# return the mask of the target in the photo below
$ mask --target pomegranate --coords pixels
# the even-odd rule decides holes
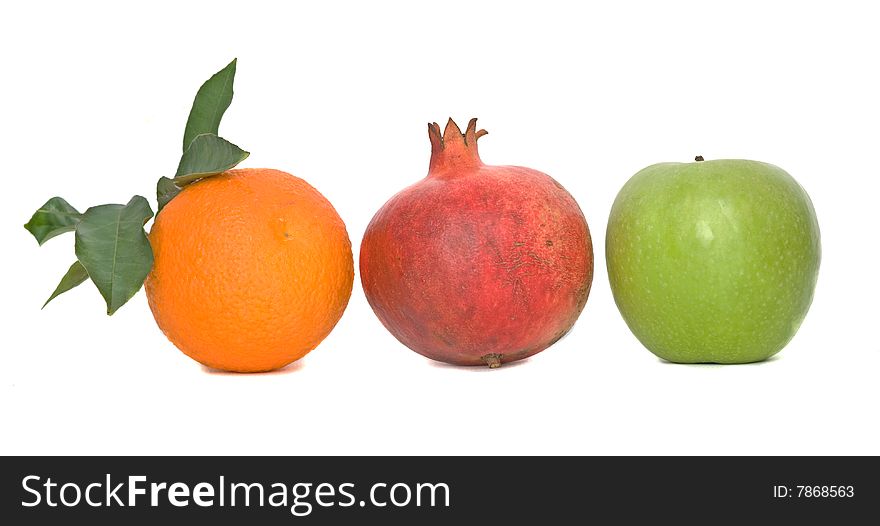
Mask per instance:
[[[587,301],[593,274],[593,257],[590,233],[584,215],[575,200],[559,183],[544,173],[524,167],[484,165],[478,155],[477,140],[488,132],[476,129],[476,119],[471,120],[464,135],[451,118],[442,135],[436,122],[428,126],[432,152],[427,177],[393,196],[375,215],[365,232],[360,251],[361,280],[367,299],[384,326],[407,347],[432,359],[458,365],[487,365],[492,368],[533,355],[552,345],[571,329]]]

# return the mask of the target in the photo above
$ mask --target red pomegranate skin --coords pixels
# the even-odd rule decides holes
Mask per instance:
[[[571,329],[587,301],[593,274],[593,254],[589,229],[581,209],[569,193],[549,175],[528,168],[512,166],[487,166],[480,161],[476,140],[487,132],[476,130],[476,119],[472,119],[464,135],[451,118],[442,136],[436,123],[428,125],[432,151],[428,177],[393,196],[375,215],[365,232],[360,253],[361,280],[367,299],[384,326],[407,347],[431,359],[452,364],[497,366],[536,354],[553,344]]]

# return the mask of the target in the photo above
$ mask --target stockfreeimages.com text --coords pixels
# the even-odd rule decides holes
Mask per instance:
[[[58,482],[35,475],[28,475],[21,480],[25,496],[21,502],[22,506],[74,507],[78,506],[107,507],[163,506],[186,507],[192,505],[203,507],[237,507],[264,506],[288,508],[294,516],[308,516],[315,508],[364,506],[385,507],[450,507],[450,487],[445,483],[390,483],[378,482],[371,485],[367,494],[358,500],[355,483],[297,483],[229,482],[223,475],[215,482],[200,482],[192,485],[184,482],[151,482],[146,476],[132,475],[120,482],[114,481],[109,473],[104,480],[85,484],[70,482]]]

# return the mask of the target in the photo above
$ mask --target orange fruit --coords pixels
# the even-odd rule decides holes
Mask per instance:
[[[154,255],[154,266],[145,284],[148,301],[158,326],[175,346],[193,359],[211,368],[239,372],[258,372],[281,368],[310,352],[329,334],[345,310],[352,291],[353,261],[350,242],[344,223],[328,200],[305,181],[281,171],[269,169],[237,169],[188,185],[158,214],[149,235]]]

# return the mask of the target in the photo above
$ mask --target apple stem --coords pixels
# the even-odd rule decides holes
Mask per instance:
[[[698,162],[700,162],[704,161],[704,157],[700,155],[698,155],[695,157],[695,161]]]

